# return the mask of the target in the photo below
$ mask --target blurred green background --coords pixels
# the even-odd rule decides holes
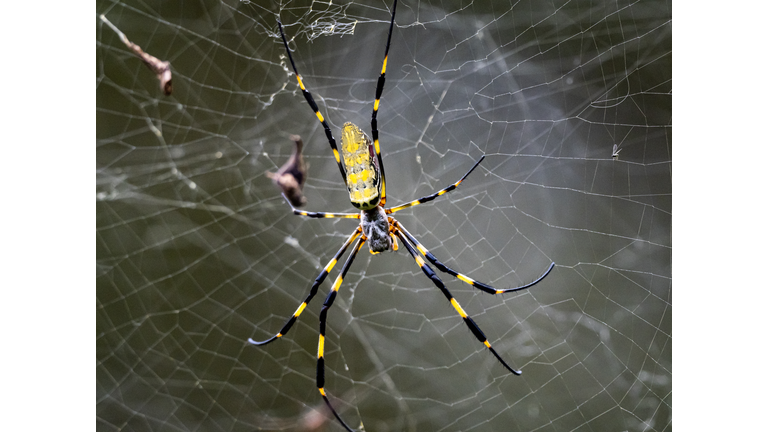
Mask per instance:
[[[501,431],[672,430],[671,217],[672,89],[671,2],[489,2],[399,2],[379,122],[390,206],[407,202],[455,182],[484,153],[487,159],[457,190],[433,202],[398,213],[397,218],[445,264],[501,289],[530,282],[554,260],[558,267],[532,290],[504,296],[487,296],[445,274],[440,276],[504,358],[524,373],[520,378],[507,373],[475,338],[405,250],[372,256],[364,248],[347,276],[329,318],[326,345],[326,389],[346,422],[369,431]],[[292,152],[291,133],[303,136],[310,177],[305,188],[309,211],[352,211],[323,131],[297,87],[277,32],[276,17],[281,17],[300,73],[335,133],[348,120],[368,130],[392,2],[96,1],[97,232],[96,426],[99,431],[194,430],[342,430],[327,412],[315,386],[318,311],[340,264],[288,335],[265,348],[247,345],[247,338],[264,339],[277,332],[303,299],[316,276],[355,227],[355,221],[306,219],[293,215],[265,173],[279,169]],[[174,93],[166,98],[155,77],[98,17],[101,13],[147,52],[172,64]]]

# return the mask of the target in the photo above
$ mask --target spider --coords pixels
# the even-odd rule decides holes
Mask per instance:
[[[352,432],[351,428],[343,421],[332,405],[325,390],[325,379],[324,350],[327,314],[333,304],[343,280],[363,244],[367,242],[372,254],[398,249],[398,238],[424,273],[443,294],[461,317],[472,333],[496,358],[511,373],[519,376],[522,372],[509,366],[491,345],[475,321],[467,314],[424,258],[440,270],[486,293],[501,294],[527,289],[544,279],[555,266],[553,262],[542,275],[531,283],[516,288],[498,289],[469,277],[445,266],[396,220],[389,215],[404,209],[428,202],[457,188],[482,161],[485,156],[481,157],[459,181],[435,193],[396,207],[386,208],[386,181],[380,149],[377,116],[381,95],[384,87],[388,53],[394,24],[397,0],[393,4],[383,64],[377,84],[371,122],[372,140],[357,126],[348,122],[343,125],[341,132],[342,145],[340,154],[331,130],[310,93],[306,88],[295,66],[281,23],[278,19],[280,33],[299,86],[305,98],[322,125],[349,193],[351,203],[360,213],[344,213],[310,212],[296,209],[286,198],[294,214],[312,218],[342,218],[359,219],[360,223],[314,281],[307,296],[277,334],[266,340],[259,341],[249,338],[248,342],[254,345],[265,345],[286,335],[297,319],[317,293],[318,289],[340,258],[351,245],[352,249],[323,304],[319,317],[319,335],[316,378],[318,390],[331,412],[346,430]]]

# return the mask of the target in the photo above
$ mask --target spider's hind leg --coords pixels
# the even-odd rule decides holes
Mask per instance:
[[[283,42],[298,83],[304,97],[323,127],[327,138],[331,147],[345,185],[347,182],[346,172],[342,164],[335,139],[328,124],[323,116],[320,112],[318,107],[311,93],[305,87],[296,67],[293,59],[285,36],[283,31],[282,24],[278,18],[278,25],[281,37]]]
[[[386,204],[386,182],[382,157],[380,152],[379,137],[377,118],[378,110],[381,97],[385,83],[385,77],[389,50],[394,23],[397,4],[397,0],[393,2],[391,21],[388,34],[383,63],[380,76],[377,82],[376,92],[374,106],[371,119],[372,139],[373,137],[374,147],[381,176],[382,185],[381,192],[381,205]]]

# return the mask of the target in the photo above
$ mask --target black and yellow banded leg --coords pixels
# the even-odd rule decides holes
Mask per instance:
[[[321,310],[319,318],[320,323],[319,332],[317,370],[316,376],[318,389],[325,402],[336,418],[348,431],[352,432],[352,430],[341,418],[331,404],[324,389],[325,382],[324,349],[327,314],[335,299],[341,284],[347,272],[364,242],[364,237],[358,239],[353,248],[325,301]]]
[[[287,333],[303,311],[316,294],[320,285],[321,285],[338,260],[352,242],[359,237],[362,231],[359,226],[346,241],[340,249],[317,277],[310,290],[310,292],[306,298],[293,314],[286,322],[279,333],[264,341],[256,341],[250,337],[247,342],[258,346],[267,344],[283,336]]]
[[[283,193],[283,197],[290,207],[295,215],[299,215],[308,217],[313,218],[341,218],[360,219],[360,213],[340,213],[318,212],[312,212],[300,210],[294,207],[288,198]]]
[[[425,203],[430,201],[442,195],[452,191],[467,178],[472,171],[484,160],[485,156],[483,155],[475,164],[460,180],[453,184],[439,191],[432,194],[402,205],[386,209],[386,213],[389,214],[394,213],[403,209]]]
[[[377,123],[377,116],[381,97],[385,83],[385,78],[388,56],[395,17],[397,0],[395,0],[392,9],[392,15],[388,34],[383,63],[380,76],[377,83],[374,106],[372,114],[371,126],[372,130],[372,136],[382,183],[381,192],[381,199],[380,203],[383,207],[386,202],[386,184],[384,168],[380,150],[379,137],[379,133]]]
[[[343,218],[360,219],[360,213],[339,213],[317,212],[311,212],[299,210],[294,208],[293,211],[294,214],[308,217],[313,218]]]
[[[513,288],[503,289],[497,289],[484,283],[477,281],[446,266],[442,263],[432,254],[397,221],[393,219],[395,227],[407,237],[410,241],[427,260],[434,265],[441,271],[447,273],[476,288],[487,293],[494,294],[501,294],[523,290],[533,286],[545,278],[555,266],[555,262],[551,263],[547,270],[537,279],[525,285]]]
[[[323,126],[325,133],[331,147],[345,185],[347,184],[346,172],[342,164],[335,139],[328,124],[320,112],[318,107],[310,92],[305,87],[296,67],[283,31],[281,22],[278,19],[278,24],[281,36],[298,83],[307,102]]]
[[[407,238],[397,229],[396,234],[400,239],[424,273],[444,295],[462,318],[472,333],[479,341],[485,345],[488,349],[507,370],[516,375],[522,375],[521,371],[512,368],[505,362],[491,345],[484,334],[479,327],[470,316],[468,316],[461,306],[448,290],[442,281],[431,268],[424,261],[418,254]]]

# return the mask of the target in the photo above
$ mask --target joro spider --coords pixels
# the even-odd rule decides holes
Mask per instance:
[[[464,310],[422,256],[440,270],[486,293],[501,294],[527,289],[544,279],[554,267],[554,261],[542,275],[531,283],[516,288],[498,289],[473,279],[447,267],[432,254],[394,218],[388,215],[410,207],[428,202],[455,189],[482,161],[485,156],[481,157],[459,181],[435,193],[396,207],[386,208],[386,183],[378,136],[377,117],[380,99],[384,86],[388,55],[398,0],[394,0],[382,69],[377,84],[371,123],[373,141],[357,126],[349,122],[344,124],[341,131],[342,143],[340,155],[333,135],[311,94],[306,88],[297,70],[280,21],[278,25],[283,42],[300,88],[306,100],[323,126],[341,174],[349,192],[351,204],[358,209],[360,213],[344,213],[310,212],[298,210],[289,202],[294,214],[314,218],[340,218],[361,219],[358,226],[314,281],[309,294],[277,334],[264,341],[247,340],[254,345],[265,345],[285,335],[316,294],[318,289],[344,252],[352,245],[352,249],[323,304],[319,317],[319,336],[317,360],[317,387],[324,401],[335,417],[347,431],[353,431],[341,418],[330,402],[324,387],[324,346],[327,314],[333,303],[344,278],[357,254],[367,240],[371,254],[398,249],[397,238],[401,241],[423,272],[442,293],[462,318],[472,333],[496,358],[511,373],[519,376],[522,372],[509,366],[489,343],[485,335],[474,321]]]

